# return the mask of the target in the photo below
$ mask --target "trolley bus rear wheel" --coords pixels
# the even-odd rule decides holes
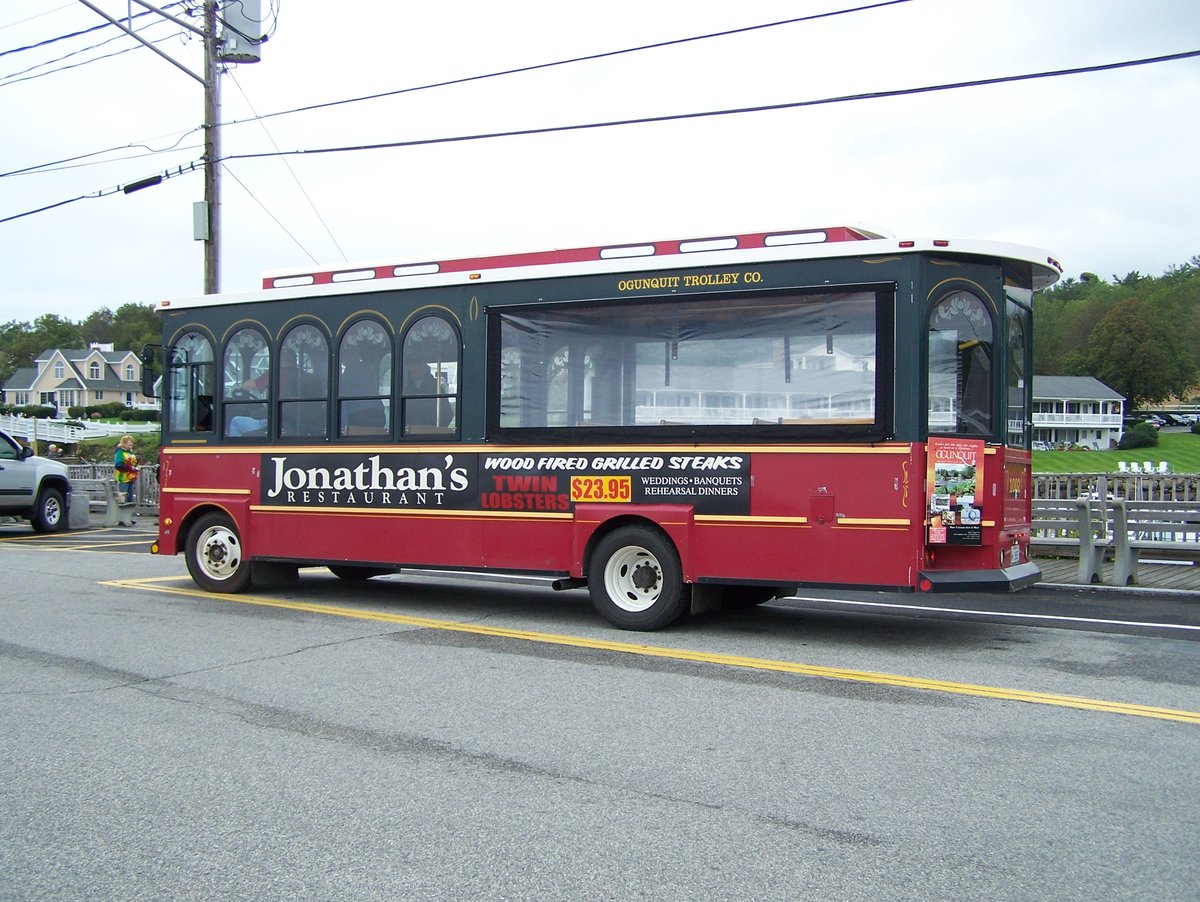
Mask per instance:
[[[188,569],[194,581],[202,588],[211,592],[236,593],[246,588],[250,581],[251,571],[250,562],[244,557],[239,535],[233,523],[226,514],[213,512],[201,516],[190,531],[185,554]]]
[[[591,600],[598,613],[610,623],[622,629],[647,631],[665,627],[679,618],[687,608],[689,595],[683,583],[679,556],[670,542],[658,533],[646,527],[631,526],[619,529],[602,539],[592,555],[588,578]]]

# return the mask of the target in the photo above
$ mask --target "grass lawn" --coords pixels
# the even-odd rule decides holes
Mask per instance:
[[[1167,461],[1172,474],[1184,473],[1193,474],[1200,473],[1200,436],[1189,432],[1160,432],[1158,446],[1124,450],[1100,451],[1033,451],[1033,473],[1118,473],[1118,461],[1151,461],[1156,468],[1160,461]]]

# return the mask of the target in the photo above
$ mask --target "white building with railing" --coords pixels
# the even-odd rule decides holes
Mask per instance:
[[[1107,450],[1120,440],[1123,431],[1124,397],[1091,376],[1034,376],[1033,380],[1034,402],[1032,416],[1033,427],[1032,436],[1035,448],[1052,448],[1062,445],[1082,446],[1096,450]]]

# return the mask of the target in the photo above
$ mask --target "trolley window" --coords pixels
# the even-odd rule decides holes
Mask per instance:
[[[994,430],[994,392],[992,383],[993,325],[986,304],[970,291],[960,290],[943,297],[930,312],[928,332],[928,432],[991,436]]]
[[[880,381],[891,378],[890,316],[891,290],[796,293],[768,296],[712,296],[613,304],[583,304],[501,309],[491,323],[498,335],[493,423],[501,430],[599,428],[611,431],[675,427],[696,435],[774,427],[879,430],[891,416],[882,399],[891,397]]]

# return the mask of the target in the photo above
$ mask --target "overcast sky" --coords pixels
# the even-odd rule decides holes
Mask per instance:
[[[1106,64],[1200,50],[1200,3],[1190,0],[911,0],[876,9],[251,121],[256,116],[864,5],[871,0],[689,2],[521,0],[414,4],[391,1],[261,0],[269,35],[259,63],[234,66],[222,77],[222,291],[252,290],[265,270],[372,260],[416,261],[499,252],[863,223],[902,236],[1003,240],[1043,248],[1061,260],[1068,275],[1159,274],[1200,254],[1200,57],[1100,72],[896,97],[607,128],[376,150],[239,159],[240,155],[422,140],[779,104]],[[203,88],[146,48],[63,69],[136,44],[112,27],[31,49],[19,49],[105,23],[77,0],[24,0],[0,5],[0,219],[193,165],[202,155]],[[91,198],[0,223],[0,323],[52,313],[77,321],[99,308],[202,293],[203,245],[192,238],[192,205],[204,196],[200,169],[135,193]],[[192,71],[202,70],[201,44],[161,21],[145,34]],[[91,0],[114,17],[128,14],[128,0]]]

